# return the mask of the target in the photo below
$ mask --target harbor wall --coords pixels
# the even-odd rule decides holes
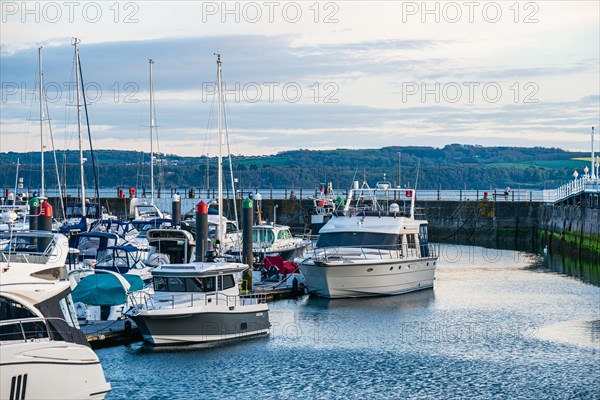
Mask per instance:
[[[544,244],[552,251],[568,255],[572,257],[580,258],[597,261],[597,265],[600,265],[600,208],[591,208],[569,205],[554,206],[550,205],[542,205],[538,211],[539,230],[538,234]]]
[[[513,201],[504,199],[497,201],[482,200],[476,201],[417,201],[416,207],[422,210],[429,223],[430,242],[451,242],[463,244],[475,244],[500,248],[513,247],[531,251],[540,247],[548,246],[555,250],[574,256],[588,256],[600,254],[600,209],[568,205],[555,206],[531,201]],[[310,199],[262,199],[261,216],[264,221],[273,221],[275,216],[277,223],[291,226],[295,234],[302,234],[313,203]],[[121,218],[126,218],[129,208],[130,198],[104,198],[100,201],[110,212]],[[224,208],[227,216],[233,219],[233,200],[224,200]],[[182,213],[189,211],[198,200],[190,199],[190,203],[182,206]],[[170,213],[170,199],[163,199],[162,208]],[[50,199],[58,218],[58,199]],[[237,209],[241,210],[241,199],[237,199]]]

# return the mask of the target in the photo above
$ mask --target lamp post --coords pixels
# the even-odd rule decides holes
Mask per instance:
[[[575,170],[573,174],[574,180],[575,180],[577,179],[579,175],[577,171]]]
[[[398,152],[398,186],[396,187],[400,188],[402,187],[401,184],[401,152]]]

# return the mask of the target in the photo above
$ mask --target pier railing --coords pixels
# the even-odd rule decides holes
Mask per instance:
[[[584,175],[582,178],[571,181],[555,189],[544,190],[545,199],[544,197],[544,202],[558,202],[584,192],[596,193],[600,193],[600,179],[596,178],[593,179]]]

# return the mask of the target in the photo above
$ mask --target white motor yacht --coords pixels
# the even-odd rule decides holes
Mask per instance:
[[[309,292],[315,295],[328,298],[361,297],[383,295],[394,295],[433,287],[437,257],[427,238],[427,220],[415,218],[414,190],[392,189],[378,185],[378,189],[370,189],[365,182],[360,190],[356,186],[349,193],[344,212],[337,212],[322,228],[314,251],[296,259]],[[405,205],[402,209],[395,201],[401,200]]]
[[[277,256],[281,257],[285,260],[291,260],[298,256],[303,254],[306,248],[310,246],[312,242],[309,238],[293,237],[289,226],[270,223],[271,224],[254,225],[252,234],[253,242],[252,246],[254,256],[257,261],[263,261],[266,256],[270,257]],[[241,254],[241,250],[238,248],[230,251],[231,254],[236,255]]]
[[[146,342],[155,345],[172,345],[196,343],[214,343],[246,338],[268,334],[270,326],[268,313],[269,308],[265,301],[264,295],[255,295],[241,296],[239,290],[239,276],[249,267],[245,264],[226,262],[194,262],[187,264],[169,264],[161,265],[152,271],[154,292],[142,301],[134,299],[138,304],[127,313],[137,324]]]
[[[0,232],[0,241],[4,244],[0,253],[0,399],[103,399],[112,388],[105,378],[99,359],[89,346],[85,337],[79,329],[72,300],[69,282],[65,280],[66,274],[65,260],[68,254],[68,242],[66,236],[54,233],[37,231]]]

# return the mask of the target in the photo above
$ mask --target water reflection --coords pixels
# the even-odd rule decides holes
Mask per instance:
[[[435,293],[433,289],[426,289],[400,295],[392,296],[358,298],[336,299],[327,299],[314,296],[308,296],[305,301],[305,305],[310,308],[324,309],[349,308],[356,310],[362,309],[371,311],[379,309],[390,309],[409,310],[425,308],[432,304],[435,299]]]
[[[469,246],[457,244],[459,242],[449,242],[441,243],[438,252],[441,259],[445,256],[445,258],[451,261],[457,249],[465,248],[469,252],[482,252],[483,257],[488,261],[494,261],[494,255],[504,252],[507,254],[515,254],[517,257],[525,255],[529,264],[527,268],[568,275],[594,285],[600,286],[600,261],[573,257],[566,255],[553,252],[536,241],[526,240],[504,240],[494,241],[482,239],[468,241]],[[503,259],[503,262],[510,260]],[[461,259],[465,257],[461,255]]]
[[[554,254],[542,251],[543,256],[541,259],[534,267],[540,269],[545,269],[562,274],[568,275],[589,283],[600,286],[600,262],[591,261],[571,257],[559,254]]]

